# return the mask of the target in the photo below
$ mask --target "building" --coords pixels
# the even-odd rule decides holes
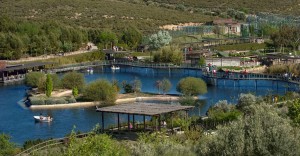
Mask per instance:
[[[13,83],[21,81],[25,79],[25,74],[29,72],[36,71],[41,71],[45,70],[47,64],[48,65],[52,66],[54,64],[51,62],[37,62],[22,64],[11,65],[7,65],[5,61],[0,61],[0,83],[4,84]]]
[[[218,27],[222,29],[220,31],[224,34],[228,34],[241,35],[241,23],[238,22],[231,19],[217,19],[209,23],[208,24],[216,26],[220,26]]]
[[[266,56],[263,56],[259,58],[264,61],[262,62],[267,65],[285,64],[289,64],[300,63],[300,58],[299,56],[295,56],[279,53],[281,52],[275,52],[271,53],[267,53]]]

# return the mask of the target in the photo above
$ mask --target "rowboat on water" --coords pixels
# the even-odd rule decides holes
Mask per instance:
[[[43,116],[33,116],[35,121],[38,122],[51,122],[53,119],[54,118]]]
[[[93,73],[93,68],[88,68],[87,71],[89,73]]]
[[[118,66],[113,66],[115,65],[111,66],[111,69],[114,70],[119,70],[121,68]]]

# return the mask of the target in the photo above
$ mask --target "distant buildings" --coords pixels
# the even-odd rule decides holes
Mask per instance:
[[[241,35],[241,23],[238,22],[233,20],[234,19],[215,19],[217,20],[213,20],[210,24],[214,26],[218,26],[221,30],[220,31],[224,34],[230,34]]]

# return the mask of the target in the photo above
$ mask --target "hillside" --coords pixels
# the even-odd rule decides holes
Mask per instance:
[[[172,4],[179,5],[183,5],[187,7],[200,8],[231,8],[239,10],[247,10],[250,12],[267,12],[279,14],[293,15],[298,16],[300,15],[300,0],[247,0],[197,0],[150,0],[153,2]]]
[[[67,0],[55,1],[57,0],[41,0],[37,1],[21,0],[2,0],[0,3],[0,11],[1,15],[6,15],[12,17],[37,21],[50,20],[56,20],[64,22],[65,24],[76,25],[88,28],[111,28],[115,30],[120,30],[129,25],[134,25],[141,30],[150,30],[157,29],[159,25],[189,22],[203,22],[208,20],[212,17],[210,17],[201,13],[192,13],[169,9],[161,7],[152,6],[148,6],[144,4],[135,4],[121,1],[109,0]]]

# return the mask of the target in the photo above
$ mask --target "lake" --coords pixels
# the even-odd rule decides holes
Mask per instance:
[[[91,130],[97,123],[101,124],[101,114],[95,111],[95,108],[85,108],[56,110],[34,111],[28,109],[22,105],[17,103],[24,97],[27,88],[23,83],[18,85],[2,86],[0,88],[0,132],[8,134],[12,137],[11,140],[19,145],[23,144],[27,140],[37,139],[58,138],[63,137],[71,132],[74,127],[76,131],[86,132]],[[170,94],[179,94],[176,90],[176,85],[181,78],[189,76],[201,77],[201,71],[189,69],[176,69],[172,70],[164,69],[139,68],[135,67],[123,67],[119,70],[113,71],[108,67],[103,69],[99,67],[100,68],[95,68],[93,74],[91,74],[85,71],[81,71],[85,77],[87,83],[98,79],[117,80],[121,82],[125,80],[129,82],[137,78],[141,80],[142,84],[142,91],[147,92],[158,93],[154,85],[155,81],[165,78],[168,78],[172,83]],[[268,87],[259,87],[256,89],[252,87],[242,87],[237,88],[231,87],[220,87],[208,86],[208,93],[199,97],[205,101],[205,105],[201,106],[200,112],[203,116],[210,107],[220,100],[226,100],[235,103],[240,93],[254,93],[257,95],[264,95],[272,93],[284,94],[284,89],[274,91]],[[35,123],[33,117],[34,115],[38,115],[41,113],[50,115],[55,119],[50,123]],[[116,122],[116,117],[112,114],[105,114],[105,126]],[[198,109],[194,109],[190,114],[198,115]],[[127,121],[126,116],[121,116],[121,121]]]

